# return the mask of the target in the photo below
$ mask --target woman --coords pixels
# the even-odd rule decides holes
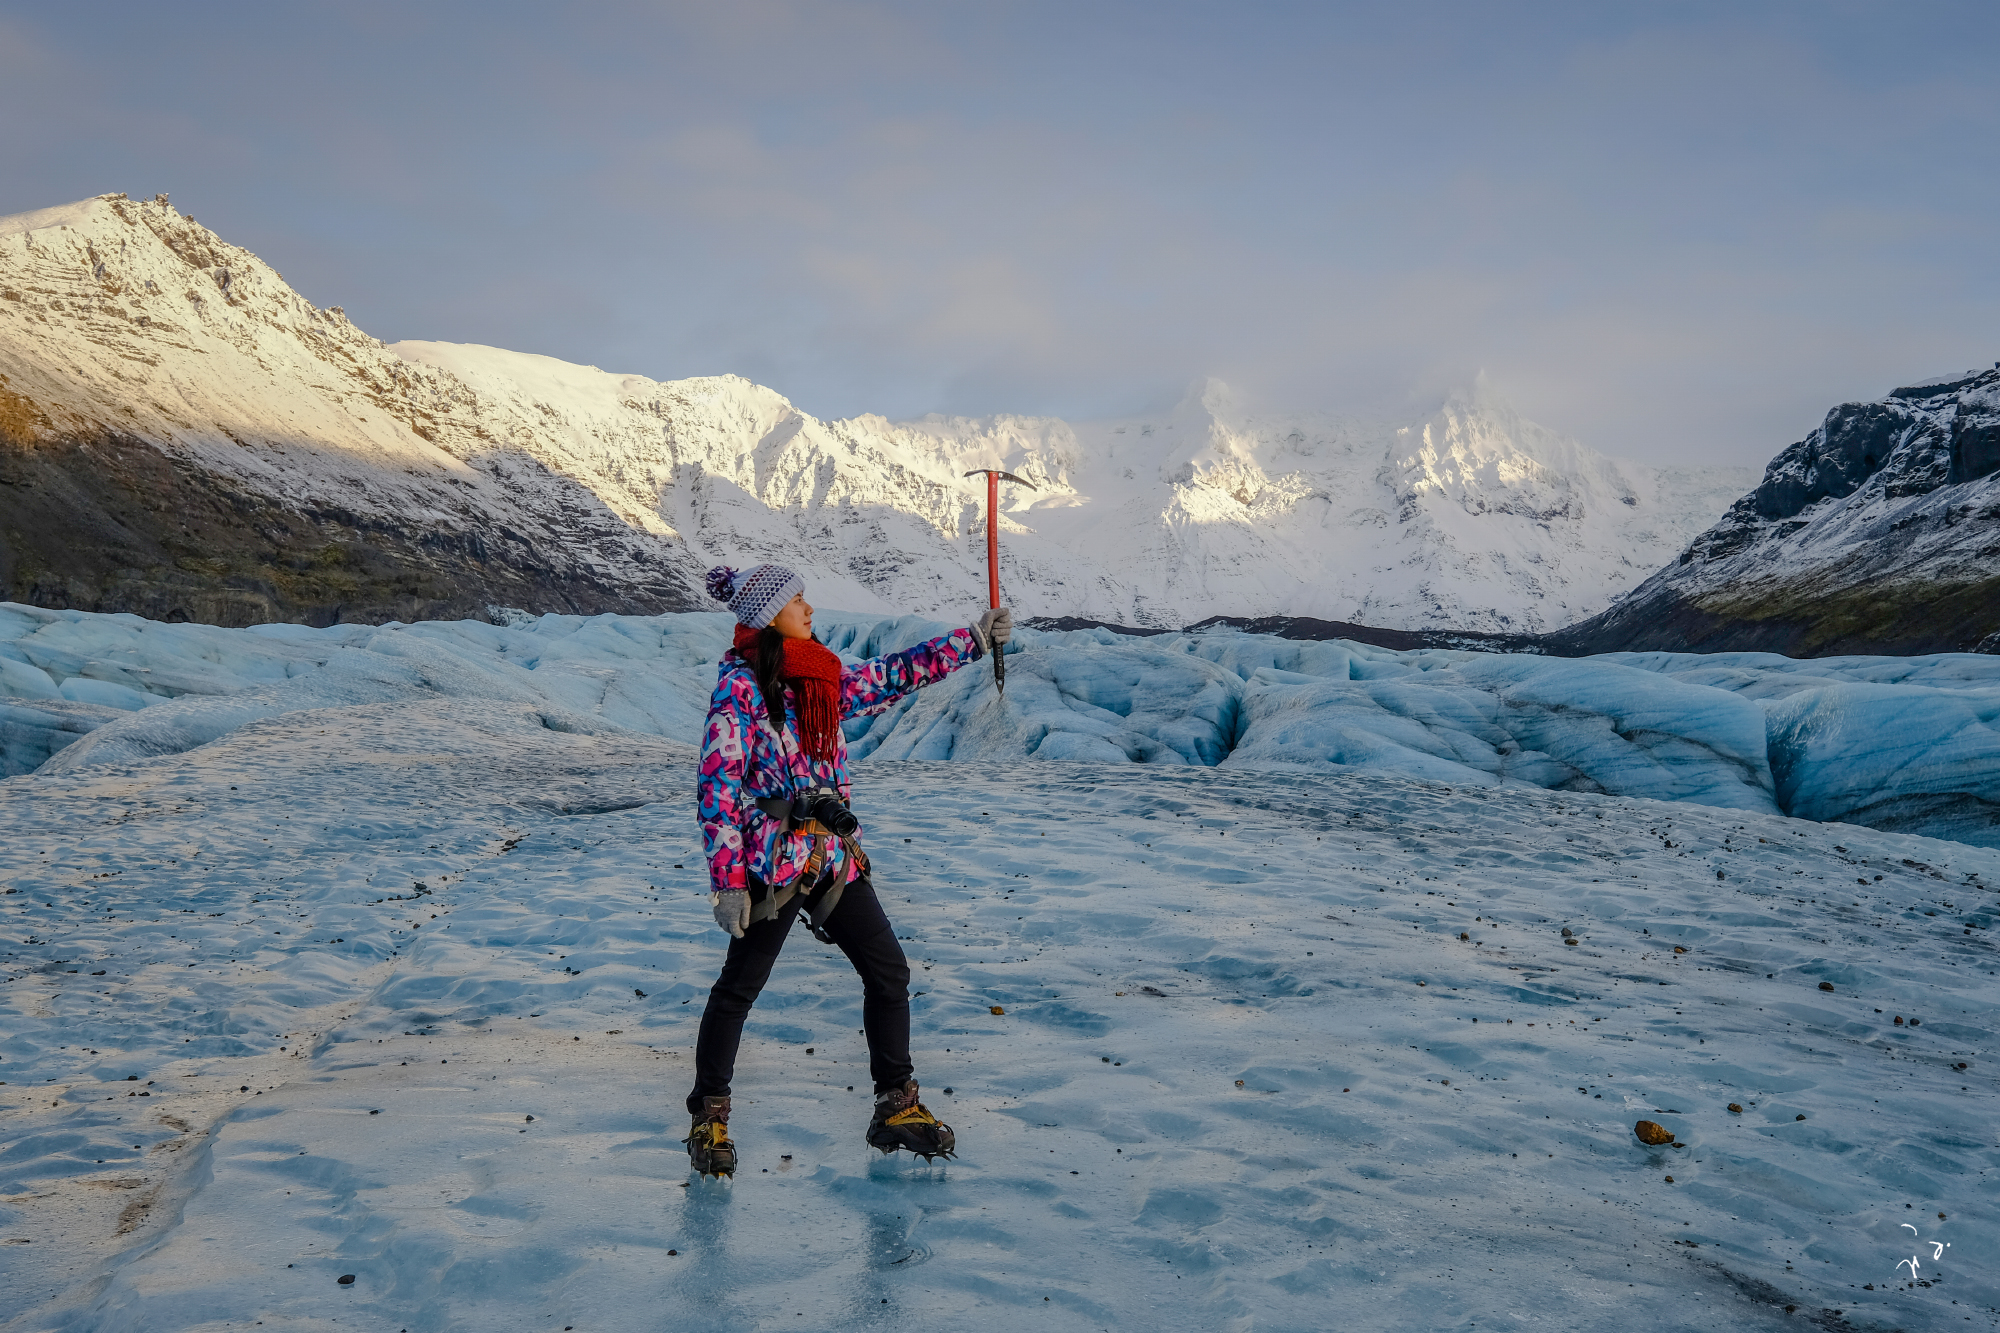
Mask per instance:
[[[724,654],[708,714],[699,778],[699,807],[716,921],[731,937],[726,958],[703,1013],[696,1048],[696,1083],[686,1102],[694,1123],[685,1141],[693,1168],[704,1174],[733,1174],[737,1155],[728,1134],[731,1079],[745,1019],[767,980],[789,929],[804,910],[816,935],[840,948],[861,976],[875,1102],[866,1140],[886,1154],[904,1147],[929,1159],[954,1154],[955,1135],[920,1103],[909,1055],[908,964],[872,887],[856,821],[846,808],[849,792],[841,719],[876,712],[1008,642],[1012,615],[1006,608],[983,611],[974,625],[900,652],[849,667],[814,638],[802,578],[782,565],[764,564],[742,572],[719,566],[706,576],[710,596],[729,605],[738,620],[733,649]]]

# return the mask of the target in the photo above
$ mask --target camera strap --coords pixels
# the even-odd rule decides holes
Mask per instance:
[[[797,821],[793,817],[794,799],[787,797],[754,797],[754,803],[765,816],[778,822],[783,833],[803,833],[812,837],[812,851],[799,877],[781,888],[771,889],[761,902],[753,900],[752,922],[774,917],[795,894],[803,892],[809,895],[805,915],[810,931],[824,943],[834,943],[822,926],[842,898],[845,882],[821,884],[835,835],[816,820]],[[863,876],[870,874],[870,863],[855,836],[837,838]],[[789,742],[785,728],[774,727],[781,750],[789,760],[803,758]]]

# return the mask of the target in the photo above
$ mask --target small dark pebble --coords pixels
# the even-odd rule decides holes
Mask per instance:
[[[337,1280],[339,1285],[351,1285],[355,1283],[357,1276],[353,1274],[341,1275]]]
[[[1830,982],[1824,981],[1818,984],[1818,990],[1825,992],[1831,992],[1835,990],[1835,986]]]
[[[642,990],[635,988],[634,993],[636,997],[645,998],[647,993]]]
[[[536,1118],[531,1115],[527,1115],[524,1119],[528,1122],[532,1122]]]
[[[369,1113],[372,1116],[381,1114],[381,1111],[378,1109],[371,1109]]]
[[[671,1249],[667,1252],[669,1256],[678,1256],[678,1249]]]
[[[944,1095],[951,1096],[949,1095],[954,1095],[954,1089],[950,1087],[945,1087],[943,1090]]]

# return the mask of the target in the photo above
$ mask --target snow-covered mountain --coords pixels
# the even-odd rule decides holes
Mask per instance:
[[[315,309],[265,263],[175,212],[162,196],[144,203],[108,196],[0,220],[0,586],[22,601],[227,624],[476,615],[492,600],[566,610],[674,609],[690,603],[686,554],[654,512],[612,507],[620,487],[599,486],[549,429],[485,410],[456,378],[408,363],[353,326],[338,308]]]
[[[1212,380],[1163,417],[1079,426],[1068,494],[1016,497],[1011,517],[1055,544],[1091,582],[1064,588],[1082,616],[1169,627],[1220,614],[1308,616],[1395,628],[1444,628],[1530,633],[1556,628],[1607,604],[1666,559],[1755,475],[1747,469],[1661,470],[1613,460],[1525,420],[1478,385],[1414,421],[1351,419],[1328,413],[1268,414],[1246,408]],[[935,432],[954,424],[924,421],[904,429]]]
[[[2000,649],[2000,364],[1897,388],[1880,400],[1837,405],[1810,435],[1779,453],[1761,482],[1669,565],[1608,612],[1557,635],[1553,647],[1579,653],[1629,648],[1774,651],[1797,657],[1833,654],[1909,654]]]
[[[539,610],[664,610],[701,604],[699,573],[711,563],[780,559],[806,572],[816,601],[853,610],[952,613],[984,600],[983,482],[965,470],[1003,466],[1036,487],[1003,486],[1003,586],[1021,611],[1170,627],[1218,614],[1315,616],[1395,627],[1543,632],[1600,610],[1673,555],[1755,480],[1748,470],[1663,471],[1611,460],[1527,422],[1477,386],[1414,422],[1257,413],[1211,380],[1161,415],[1085,425],[1027,417],[816,420],[773,391],[731,375],[661,382],[483,346],[373,340],[335,308],[315,309],[264,262],[155,200],[109,196],[0,221],[0,484],[0,580],[4,594],[27,602],[234,623],[475,615],[491,602]]]

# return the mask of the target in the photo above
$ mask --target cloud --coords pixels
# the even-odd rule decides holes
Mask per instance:
[[[661,377],[731,370],[765,380],[816,413],[1116,413],[1171,399],[1190,378],[1220,374],[1252,397],[1292,406],[1382,408],[1490,373],[1530,416],[1612,452],[1665,461],[1762,462],[1841,398],[1875,394],[1913,375],[1989,359],[2000,272],[1990,241],[2000,124],[1983,59],[1997,22],[1983,7],[1927,6],[1886,25],[1872,8],[1835,5],[1539,6],[1531,13],[1454,2],[1420,7],[827,3],[343,6],[336,10],[203,6],[201,23],[146,5],[85,6],[0,25],[0,111],[14,127],[0,153],[11,208],[31,208],[107,189],[164,190],[379,335],[488,342]]]

